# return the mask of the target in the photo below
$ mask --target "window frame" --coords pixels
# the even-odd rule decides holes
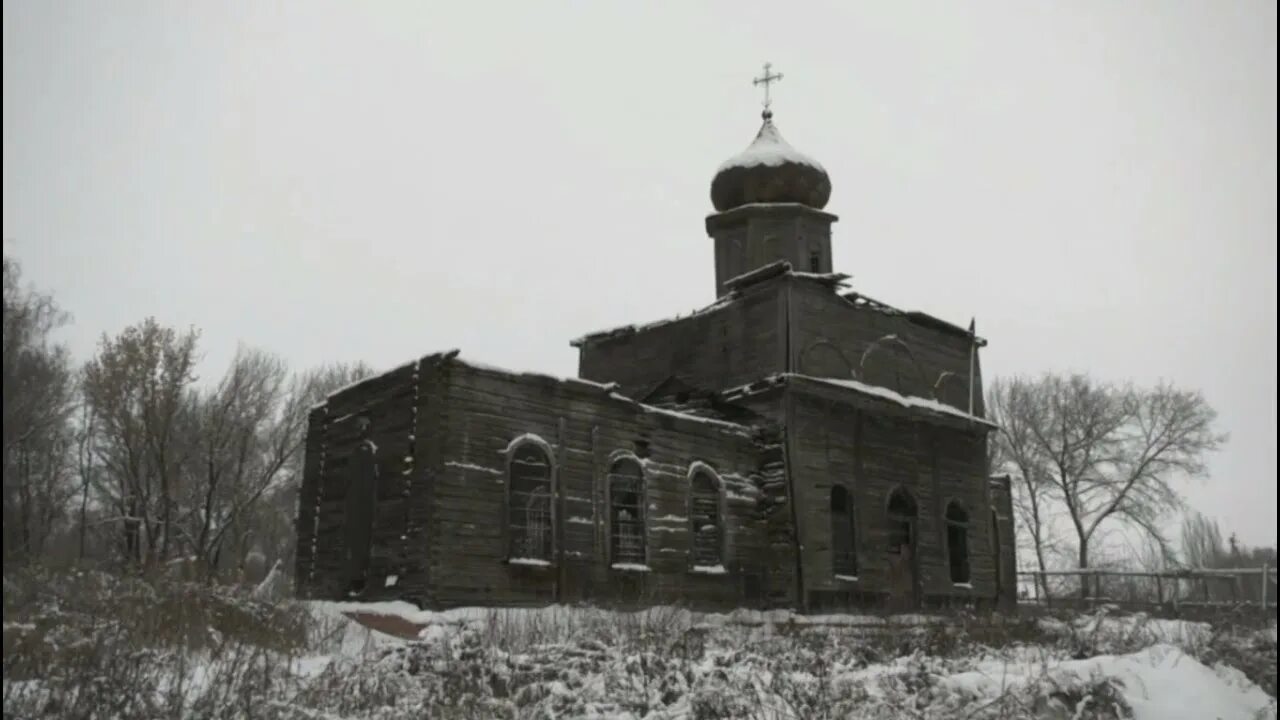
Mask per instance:
[[[686,478],[686,486],[688,494],[686,506],[689,537],[688,572],[704,574],[723,574],[699,569],[721,567],[727,575],[730,566],[729,553],[726,494],[723,480],[713,467],[702,461],[694,461],[689,467]],[[700,476],[706,476],[710,480],[715,493],[718,564],[708,566],[699,564],[697,554],[697,530],[694,513],[694,480]]]
[[[618,571],[648,572],[650,555],[648,497],[648,473],[645,463],[632,451],[620,450],[611,453],[604,468],[605,542],[604,552],[609,570]],[[616,555],[614,537],[614,469],[626,463],[633,463],[639,470],[639,501],[637,506],[640,514],[642,557],[641,562],[619,561]]]
[[[554,447],[538,435],[531,433],[526,433],[513,439],[504,451],[504,483],[503,522],[504,563],[538,568],[543,562],[547,568],[557,565],[559,545],[557,534],[558,518],[559,474]],[[549,496],[548,528],[549,540],[548,556],[542,559],[515,554],[514,542],[516,538],[512,523],[514,478],[512,472],[517,454],[526,447],[532,447],[541,452],[547,464],[549,474],[547,479]],[[536,561],[522,563],[518,561]]]

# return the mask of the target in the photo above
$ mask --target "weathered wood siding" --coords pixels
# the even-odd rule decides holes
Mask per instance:
[[[308,427],[304,445],[303,476],[298,495],[298,505],[295,532],[296,549],[294,578],[296,595],[300,598],[316,597],[313,591],[313,583],[315,567],[316,533],[316,523],[318,519],[319,483],[322,471],[321,466],[324,448],[323,431],[325,410],[322,406],[311,410],[308,415]]]
[[[714,310],[631,332],[586,341],[580,346],[579,376],[588,380],[619,383],[622,394],[633,396],[651,388],[671,376],[676,376],[695,386],[710,390],[717,390],[744,384],[783,369],[786,357],[784,314],[780,283],[768,283],[744,289],[740,296]]]
[[[993,477],[988,484],[993,526],[998,536],[998,600],[999,606],[1005,609],[1015,609],[1017,602],[1017,580],[1016,537],[1012,504],[1012,489],[1009,476]]]
[[[788,394],[793,458],[790,464],[802,554],[802,576],[809,606],[851,604],[883,597],[890,589],[888,496],[898,486],[910,492],[917,506],[917,563],[920,591],[926,603],[950,600],[992,600],[995,592],[984,455],[985,433],[930,425],[901,415],[888,405],[878,412],[873,406],[791,390]],[[858,565],[857,580],[838,580],[833,570],[831,539],[830,494],[833,484],[842,484],[853,498]],[[959,501],[970,515],[968,538],[971,589],[956,585],[950,579],[944,516],[946,502]]]
[[[967,411],[969,378],[970,342],[966,337],[919,324],[903,314],[854,305],[820,284],[790,277],[791,296],[790,329],[790,367],[801,374],[835,376],[829,369],[841,365],[832,358],[838,354],[859,377],[864,353],[878,341],[892,335],[906,345],[915,364],[914,368],[901,368],[904,375],[917,371],[921,378],[921,396],[931,397],[938,385],[937,399]],[[981,416],[983,409],[981,373],[975,355],[974,382],[974,413]],[[950,375],[938,386],[944,372]]]
[[[774,564],[788,565],[770,553],[789,552],[768,546],[773,507],[785,506],[785,484],[779,481],[781,454],[777,434],[646,410],[593,385],[498,372],[454,362],[443,369],[442,467],[433,484],[432,518],[428,533],[432,604],[441,607],[468,605],[520,605],[584,601],[625,604],[684,602],[701,608],[790,603],[794,596],[791,574],[772,572]],[[553,567],[529,567],[506,564],[506,460],[511,441],[530,433],[553,447],[556,487],[556,561]],[[644,464],[646,487],[648,572],[619,571],[608,566],[605,476],[614,453],[634,453]],[[696,460],[711,466],[724,481],[725,575],[709,575],[690,572],[689,467]]]
[[[344,525],[348,494],[366,487],[373,479],[353,476],[349,463],[361,442],[373,442],[377,474],[370,547],[370,559],[361,599],[426,599],[429,587],[425,557],[425,534],[429,505],[427,501],[431,455],[438,453],[429,427],[419,421],[420,408],[434,409],[423,389],[430,386],[435,367],[425,361],[415,362],[340,391],[311,413],[298,518],[298,589],[303,597],[345,598],[352,578],[347,577]],[[369,429],[361,431],[359,417],[369,418]]]

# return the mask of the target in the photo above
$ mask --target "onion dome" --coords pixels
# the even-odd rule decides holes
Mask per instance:
[[[718,169],[711,185],[711,198],[716,211],[722,212],[744,205],[758,203],[799,203],[815,209],[823,209],[830,198],[831,188],[830,179],[821,164],[796,150],[784,140],[772,120],[772,113],[767,109],[763,114],[763,123],[756,137],[746,150],[724,162]]]

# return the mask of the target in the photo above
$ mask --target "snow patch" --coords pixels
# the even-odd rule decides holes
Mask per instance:
[[[549,567],[551,562],[543,559],[533,558],[512,558],[507,561],[507,565],[538,567]]]
[[[777,128],[771,120],[766,120],[754,140],[744,151],[722,163],[717,170],[717,174],[732,168],[747,168],[761,166],[775,167],[788,163],[805,165],[824,172],[822,165],[808,156],[796,150],[784,140]]]
[[[504,475],[503,471],[493,468],[467,463],[450,461],[446,461],[444,466],[458,469],[467,470],[490,473],[496,475]]]

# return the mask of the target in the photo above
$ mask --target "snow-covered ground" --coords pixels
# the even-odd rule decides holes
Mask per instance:
[[[315,615],[340,624],[347,613],[396,616],[421,627],[418,641],[397,639],[350,622],[333,652],[304,661],[314,676],[371,674],[382,678],[465,675],[473,662],[488,672],[491,689],[523,684],[523,694],[479,693],[476,698],[497,714],[518,705],[532,717],[583,717],[646,720],[715,717],[772,718],[842,717],[1001,718],[1009,717],[1251,720],[1276,717],[1276,701],[1237,669],[1219,664],[1209,667],[1192,655],[1209,642],[1213,631],[1207,623],[1100,614],[1037,623],[1044,634],[1078,643],[1014,644],[999,649],[975,645],[942,657],[927,655],[922,647],[895,658],[859,651],[860,632],[914,634],[945,630],[954,624],[940,616],[800,616],[786,611],[704,614],[662,607],[631,613],[555,606],[535,609],[462,608],[441,612],[423,611],[404,603],[312,603]],[[611,643],[590,639],[607,626],[670,636],[701,635],[703,645],[695,652],[677,642],[675,651],[619,653]],[[1129,646],[1128,652],[1071,658],[1085,640],[1098,648]]]
[[[270,603],[189,586],[154,589],[88,577],[115,605],[82,604],[84,586],[69,582],[54,594],[27,600],[31,611],[13,612],[6,586],[4,708],[5,717],[194,717],[346,720],[352,718],[606,718],[610,720],[840,718],[936,718],[949,720],[1010,718],[1275,719],[1275,627],[1208,624],[1102,612],[1040,619],[923,615],[797,615],[787,611],[701,613],[665,606],[634,612],[560,606],[532,609],[463,608],[431,613],[405,603]],[[208,607],[180,618],[163,614],[196,603]],[[399,638],[351,620],[352,615],[398,632]]]

